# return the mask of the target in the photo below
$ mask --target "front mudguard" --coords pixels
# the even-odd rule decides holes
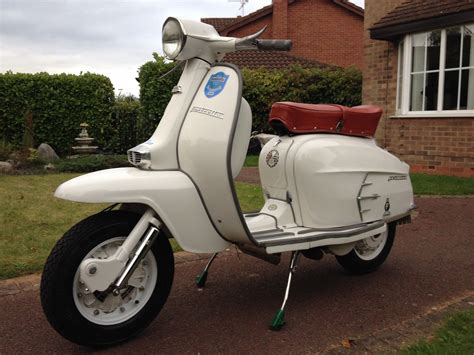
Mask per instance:
[[[55,194],[56,198],[78,202],[91,203],[136,203],[146,205],[152,208],[171,233],[183,250],[198,253],[212,253],[221,251],[231,245],[218,235],[209,218],[195,185],[187,175],[180,171],[146,171],[135,168],[118,168],[99,171],[80,176],[65,182],[57,188]]]

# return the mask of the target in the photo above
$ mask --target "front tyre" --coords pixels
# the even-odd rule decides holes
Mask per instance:
[[[124,341],[144,330],[158,314],[166,301],[170,291],[174,274],[174,256],[170,245],[163,232],[156,238],[150,250],[130,277],[127,287],[122,288],[120,296],[94,294],[89,291],[79,279],[79,266],[84,259],[89,258],[105,259],[112,255],[123,242],[140,218],[140,215],[126,211],[108,211],[91,216],[72,227],[56,244],[46,262],[41,281],[41,302],[46,317],[55,330],[67,339],[78,344],[88,346],[104,346]]]
[[[393,244],[396,232],[396,221],[388,224],[385,232],[380,234],[369,237],[356,243],[353,250],[348,254],[341,256],[335,256],[340,265],[347,271],[354,274],[364,274],[374,271],[380,267],[389,255]]]

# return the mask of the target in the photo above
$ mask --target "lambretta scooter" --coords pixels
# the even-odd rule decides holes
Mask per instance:
[[[265,202],[260,212],[244,214],[241,210],[233,181],[243,166],[251,133],[251,108],[242,95],[242,77],[236,66],[220,63],[226,53],[242,50],[290,50],[291,40],[258,40],[263,31],[244,38],[221,37],[211,25],[168,17],[163,27],[163,50],[168,58],[185,63],[182,75],[156,131],[148,141],[128,151],[128,159],[135,167],[104,170],[77,177],[59,186],[54,196],[66,200],[89,203],[112,203],[109,208],[85,219],[70,229],[57,243],[46,262],[41,283],[41,302],[49,323],[65,338],[82,345],[97,346],[121,342],[139,333],[159,314],[169,294],[174,274],[174,259],[168,238],[174,237],[184,251],[214,254],[197,281],[198,287],[204,287],[209,267],[217,254],[233,244],[243,252],[277,265],[283,252],[291,252],[288,281],[283,303],[272,322],[272,329],[280,329],[284,323],[284,312],[292,278],[300,255],[316,260],[332,253],[344,268],[355,273],[371,272],[383,263],[392,248],[397,223],[408,222],[414,205],[408,165],[378,146],[372,138],[382,111],[370,105],[352,108],[335,105],[313,105],[282,102],[273,105],[269,121],[277,133],[264,146],[260,154],[259,168]]]

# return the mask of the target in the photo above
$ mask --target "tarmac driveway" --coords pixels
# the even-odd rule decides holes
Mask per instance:
[[[351,276],[344,273],[331,255],[318,262],[302,258],[294,279],[286,316],[287,324],[281,332],[271,332],[267,326],[281,303],[286,282],[288,257],[277,267],[247,256],[229,253],[216,260],[210,272],[206,289],[201,292],[194,287],[194,276],[199,273],[205,262],[201,260],[177,265],[173,290],[161,314],[142,335],[130,342],[102,351],[114,353],[259,353],[297,353],[322,351],[346,338],[359,336],[376,332],[417,316],[449,300],[474,290],[474,235],[473,230],[474,198],[418,198],[419,215],[412,224],[399,226],[393,251],[381,269],[369,275]],[[90,352],[63,339],[49,327],[40,308],[38,290],[0,298],[0,354],[30,352]]]

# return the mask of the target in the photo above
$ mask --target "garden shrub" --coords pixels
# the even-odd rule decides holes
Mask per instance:
[[[25,151],[44,142],[49,144],[62,156],[71,153],[71,147],[75,144],[74,139],[80,132],[79,123],[86,122],[91,126],[87,129],[101,150],[106,152],[123,153],[128,149],[148,139],[153,133],[164,112],[172,94],[171,89],[177,84],[182,71],[181,67],[164,77],[161,76],[176,67],[175,63],[167,62],[155,52],[152,60],[139,67],[140,101],[131,96],[119,96],[114,100],[113,86],[107,77],[89,73],[78,75],[61,74],[56,76],[45,73],[33,74],[15,74],[8,72],[0,75],[0,140],[9,144],[8,151],[21,148]],[[293,66],[283,70],[255,69],[246,69],[242,71],[244,79],[244,97],[248,100],[253,112],[253,130],[272,131],[267,123],[268,115],[272,104],[277,101],[292,101],[310,103],[333,103],[351,106],[360,104],[362,79],[360,71],[354,68],[303,68],[299,66]]]
[[[7,72],[0,75],[0,138],[7,142],[17,149],[24,144],[36,146],[43,142],[50,144],[60,155],[68,153],[80,131],[79,124],[86,121],[90,126],[89,131],[90,135],[95,138],[99,146],[105,146],[112,136],[113,132],[109,129],[111,125],[111,115],[114,99],[113,85],[107,77],[100,75],[88,73],[77,75],[65,74],[51,75],[46,73],[26,74]],[[26,136],[28,142],[24,142]]]
[[[253,130],[266,131],[272,131],[267,122],[272,103],[279,101],[290,101],[308,103],[331,103],[352,106],[361,104],[362,78],[361,72],[355,67],[345,68],[332,67],[320,68],[305,68],[295,65],[283,70],[257,69],[243,69],[244,86],[243,95],[251,106],[253,115]],[[140,93],[140,100],[142,105],[143,135],[144,140],[152,134],[163,113],[170,98],[172,87],[177,84],[181,71],[177,70],[167,77],[159,79],[162,74],[174,67],[175,63],[166,63],[163,58],[154,53],[154,61],[147,62],[139,69]]]
[[[13,149],[11,145],[8,143],[0,139],[0,161],[5,161],[9,159],[10,159],[10,155],[13,153]]]
[[[140,95],[141,111],[138,135],[141,141],[145,141],[152,135],[158,124],[172,95],[172,88],[178,83],[182,70],[178,69],[163,77],[161,77],[175,67],[177,63],[171,62],[166,63],[164,57],[159,56],[157,53],[153,53],[154,60],[146,63],[139,68],[139,74],[138,79],[140,86]]]
[[[273,103],[279,101],[288,101],[319,104],[329,103],[351,106],[361,105],[362,77],[360,70],[351,67],[346,69],[334,67],[322,68],[303,68],[299,66],[292,66],[284,70],[254,69],[243,69],[244,86],[243,95],[251,105],[253,116],[253,130],[269,131],[268,116]]]
[[[106,151],[122,154],[131,148],[142,142],[142,140],[139,134],[139,122],[141,106],[139,100],[133,96],[118,95],[116,98],[111,119],[111,126],[109,129],[113,132],[112,137],[102,149]]]
[[[99,170],[113,168],[130,166],[130,164],[128,163],[126,155],[104,155],[98,154],[96,155],[86,155],[74,157],[67,159],[63,159],[59,161],[54,163],[56,171],[63,172],[91,172]]]

